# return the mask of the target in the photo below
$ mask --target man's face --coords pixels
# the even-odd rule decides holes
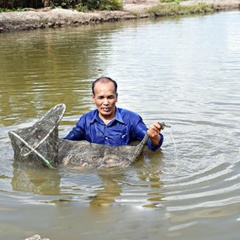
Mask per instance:
[[[102,83],[104,82],[98,82],[95,84],[94,91],[94,95],[92,95],[92,99],[94,103],[95,103],[99,113],[100,118],[101,118],[104,120],[110,120],[114,118],[115,116],[116,103],[118,98],[118,94],[115,91],[114,84],[111,82]]]

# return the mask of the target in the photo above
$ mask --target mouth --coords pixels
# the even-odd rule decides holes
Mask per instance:
[[[107,107],[101,108],[103,110],[101,111],[108,112],[111,110],[111,109]]]

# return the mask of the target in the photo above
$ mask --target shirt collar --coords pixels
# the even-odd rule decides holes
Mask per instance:
[[[121,114],[118,108],[116,106],[116,111],[114,119],[110,122],[112,122],[116,120],[117,121],[124,124],[124,122],[122,118]],[[96,108],[93,112],[93,116],[90,122],[91,124],[95,122],[96,121],[100,122],[99,121],[101,120],[98,115],[98,111]]]
[[[116,108],[116,111],[115,118],[113,118],[119,122],[124,124],[124,122],[122,118],[122,116],[118,108]]]

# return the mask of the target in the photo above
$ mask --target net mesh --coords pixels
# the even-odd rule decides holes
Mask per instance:
[[[59,104],[49,110],[45,115],[32,126],[14,131],[10,131],[9,135],[14,152],[15,159],[26,162],[30,163],[32,162],[36,163],[40,166],[49,167],[56,167],[58,164],[58,127],[59,123],[62,118],[66,108],[65,104]]]

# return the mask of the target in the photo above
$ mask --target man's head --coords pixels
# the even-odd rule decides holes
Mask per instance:
[[[105,83],[112,82],[114,84],[115,92],[116,94],[117,92],[117,86],[118,88],[116,81],[112,79],[109,77],[101,77],[97,79],[92,83],[92,94],[95,95],[94,89],[97,82],[98,84],[98,82]]]
[[[102,77],[95,80],[92,84],[92,99],[94,103],[95,103],[99,113],[99,117],[106,122],[110,121],[111,120],[115,117],[116,103],[118,99],[117,87],[117,83],[115,81],[108,77]]]

